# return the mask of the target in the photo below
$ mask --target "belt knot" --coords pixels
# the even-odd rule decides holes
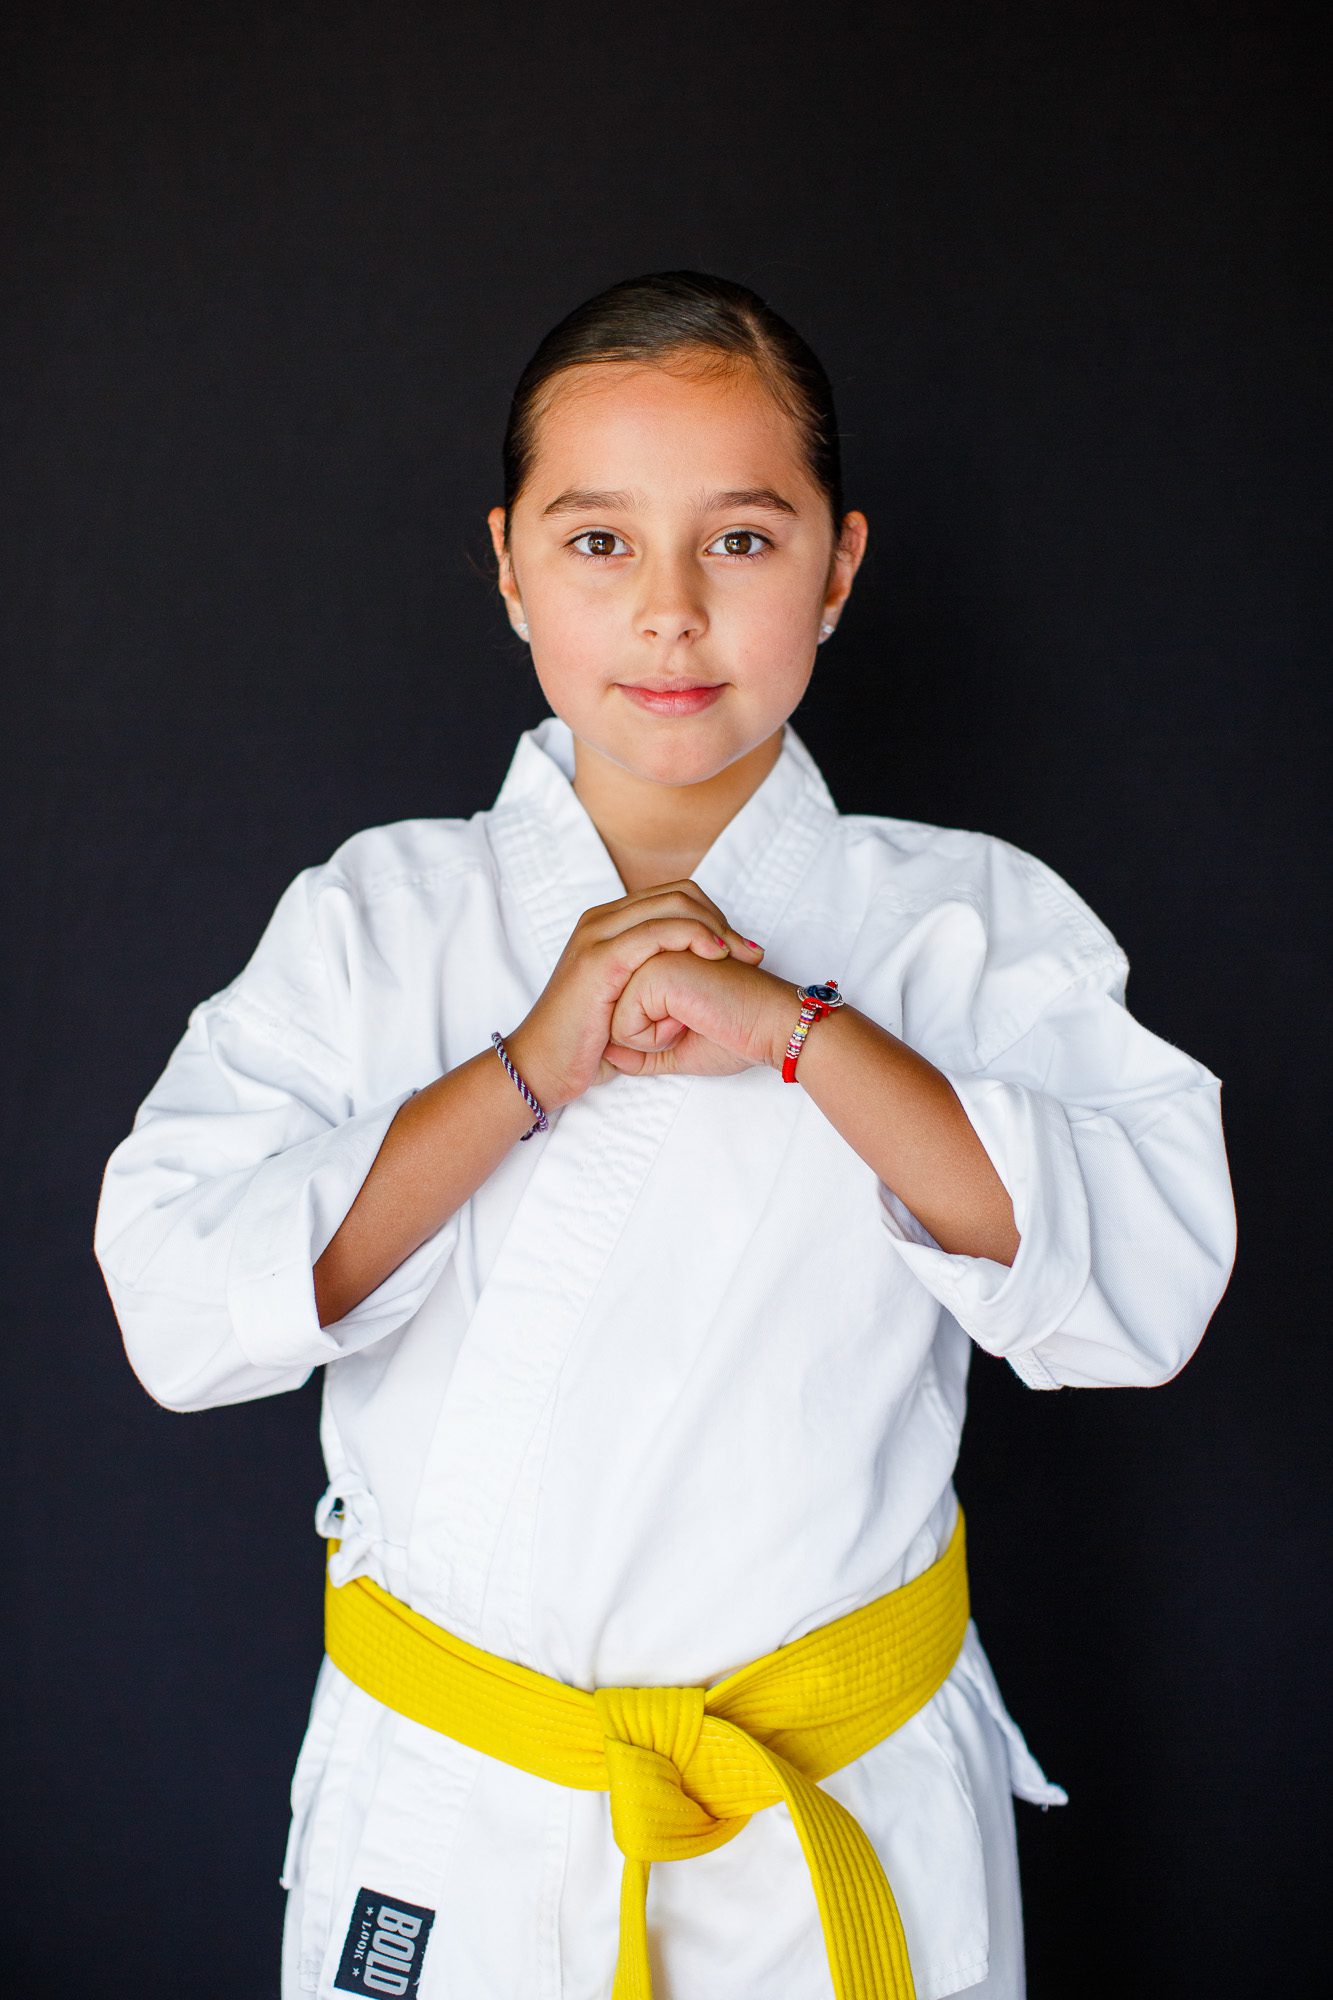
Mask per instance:
[[[603,1732],[613,1835],[626,1858],[648,1863],[689,1857],[721,1843],[739,1828],[718,1818],[689,1790],[688,1777],[704,1724],[706,1692],[698,1686],[600,1687],[591,1690]]]

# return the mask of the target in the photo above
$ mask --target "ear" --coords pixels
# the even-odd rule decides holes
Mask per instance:
[[[825,594],[823,617],[826,622],[835,624],[851,591],[855,577],[865,553],[868,537],[868,521],[860,511],[851,511],[844,516],[842,532],[833,550]]]
[[[523,608],[513,568],[512,559],[504,541],[505,513],[504,507],[496,506],[488,512],[487,521],[497,565],[497,587],[508,609],[511,626],[517,631],[524,622]]]

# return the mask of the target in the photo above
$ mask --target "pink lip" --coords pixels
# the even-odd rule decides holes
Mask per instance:
[[[720,695],[725,684],[656,690],[627,684],[617,684],[630,699],[648,711],[660,714],[694,714],[710,706]]]

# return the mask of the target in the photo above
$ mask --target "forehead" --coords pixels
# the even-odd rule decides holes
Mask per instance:
[[[752,364],[743,361],[724,367],[607,362],[569,367],[552,379],[538,419],[527,493],[538,506],[567,486],[669,493],[674,489],[731,490],[769,485],[790,491],[792,501],[821,499],[809,476],[797,427]]]

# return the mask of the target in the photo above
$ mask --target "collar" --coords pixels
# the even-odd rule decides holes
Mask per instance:
[[[574,789],[574,735],[562,718],[552,715],[522,733],[494,805],[486,815],[488,835],[503,877],[525,906],[549,962],[553,964],[581,912],[593,904],[621,899],[627,892],[596,827]],[[795,887],[839,814],[814,758],[788,720],[778,758],[761,783],[721,830],[691,875],[740,931],[767,943]]]

